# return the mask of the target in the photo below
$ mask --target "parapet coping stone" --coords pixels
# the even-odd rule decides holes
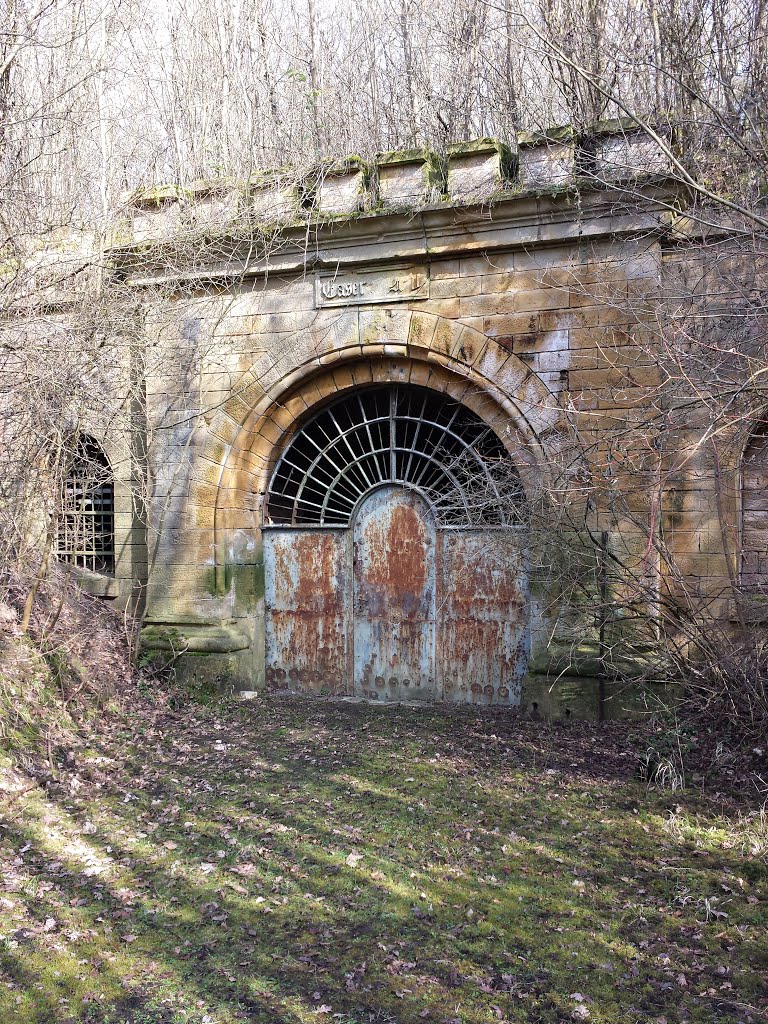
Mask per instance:
[[[400,205],[409,207],[412,212],[425,212],[437,205],[444,208],[471,205],[492,205],[500,199],[513,196],[554,194],[576,188],[601,189],[598,175],[583,173],[578,153],[583,149],[588,162],[599,152],[601,141],[624,135],[631,139],[648,138],[641,124],[631,116],[598,122],[588,130],[577,131],[573,125],[561,125],[539,131],[521,131],[509,142],[487,137],[448,144],[444,156],[425,147],[378,153],[371,161],[355,154],[323,160],[305,172],[289,166],[254,171],[244,182],[226,178],[194,181],[186,185],[170,184],[142,187],[124,199],[129,210],[156,212],[177,202],[190,206],[213,197],[230,195],[233,207],[232,230],[240,219],[246,228],[251,200],[275,190],[287,208],[281,217],[264,219],[264,230],[271,224],[286,226],[388,214]],[[424,193],[403,203],[385,199],[379,191],[379,178],[386,176],[387,168],[423,166]],[[547,180],[546,171],[537,181],[526,181],[524,152],[565,146],[573,148],[572,169]],[[359,199],[349,210],[323,209],[322,191],[325,180],[356,176]],[[473,159],[499,157],[494,183],[487,180],[488,170],[478,171],[478,184],[473,190],[471,180],[453,195],[451,180],[454,172],[471,175]],[[152,234],[134,240],[134,244],[164,240],[178,234],[170,222],[164,231],[162,218],[156,224],[157,237]],[[662,177],[658,171],[627,168],[627,181]],[[654,121],[654,128],[666,134],[671,125]],[[612,188],[621,182],[611,181]]]
[[[374,161],[377,167],[396,166],[424,163],[434,160],[438,160],[437,155],[431,150],[427,148],[414,148],[408,149],[381,152],[376,154]]]

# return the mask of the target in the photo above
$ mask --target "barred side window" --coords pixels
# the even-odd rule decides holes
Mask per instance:
[[[56,556],[63,561],[101,574],[113,575],[115,563],[114,542],[114,488],[111,467],[100,446],[92,438],[81,438],[64,479],[60,514],[57,533]]]
[[[756,593],[768,593],[768,423],[759,423],[754,431],[744,452],[742,467],[742,519],[741,584],[745,590]]]

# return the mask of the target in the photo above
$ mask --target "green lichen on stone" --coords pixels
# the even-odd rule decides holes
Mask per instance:
[[[426,148],[414,148],[382,152],[376,155],[375,160],[376,166],[398,166],[422,163],[428,160],[434,154]]]
[[[159,184],[151,186],[141,187],[135,191],[131,198],[130,205],[140,208],[164,205],[184,198],[185,190],[179,184]]]
[[[585,641],[577,644],[557,643],[550,644],[545,650],[532,657],[528,667],[530,673],[554,678],[565,675],[577,677],[648,678],[658,666],[657,651],[649,645],[629,642],[624,646],[614,634],[609,647],[602,648],[597,640]]]
[[[595,136],[601,136],[622,135],[628,132],[644,132],[643,124],[647,123],[653,130],[666,128],[672,126],[672,120],[661,116],[654,116],[646,118],[636,118],[629,115],[616,118],[600,120],[589,126],[585,134]]]
[[[277,198],[285,198],[290,202],[293,214],[287,222],[292,224],[301,221],[301,207],[305,199],[308,186],[297,173],[296,168],[285,167],[253,172],[249,177],[243,189],[242,202],[245,206],[244,213],[247,218],[251,213],[248,205],[260,195],[272,194]],[[261,228],[274,230],[276,222],[258,222]],[[286,220],[279,223],[285,224]]]
[[[258,609],[259,603],[264,599],[264,573],[263,560],[247,565],[227,565],[226,572],[227,592],[234,592],[235,606],[239,612],[252,612]]]
[[[185,198],[192,200],[204,198],[209,196],[225,194],[241,187],[244,182],[234,178],[225,177],[221,178],[197,179],[187,184],[184,189]]]
[[[235,624],[195,623],[156,624],[145,626],[140,633],[140,646],[142,651],[153,652],[157,651],[178,654],[224,654],[244,650],[250,647],[250,640],[246,633]]]
[[[395,203],[387,201],[386,206],[383,202],[379,202],[378,204],[371,212],[378,216],[384,215],[391,216],[400,216],[409,217],[414,216],[420,212],[424,207],[420,205],[412,203],[399,202]]]
[[[109,228],[109,234],[106,242],[107,248],[112,248],[123,245],[130,244],[133,236],[133,224],[131,219],[127,217],[117,217],[111,224]]]
[[[183,185],[178,183],[168,183],[139,187],[133,194],[130,201],[131,206],[139,208],[148,208],[161,206],[177,201],[185,200],[191,202],[215,195],[225,194],[241,187],[244,183],[232,178],[212,178],[208,179],[198,179]]]
[[[381,340],[382,335],[382,331],[385,325],[384,314],[378,310],[375,316],[368,321],[368,325],[363,333],[361,337],[361,344],[365,349],[365,346],[375,344]]]
[[[416,211],[436,198],[441,199],[445,198],[447,183],[447,159],[426,148],[413,148],[386,152],[377,154],[372,170],[370,186],[378,179],[379,171],[384,168],[415,166],[421,165],[425,203],[415,204],[388,202],[385,207],[380,201],[373,210],[380,212],[409,214]]]
[[[151,650],[168,649],[181,644],[181,634],[176,626],[168,625],[150,625],[143,628],[140,633],[140,645],[142,649]]]
[[[285,180],[295,180],[297,176],[296,169],[286,165],[278,168],[256,170],[249,175],[246,185],[258,189],[277,182]]]
[[[311,225],[331,225],[356,222],[366,216],[370,216],[370,211],[360,209],[347,212],[340,212],[324,211],[320,209],[314,209],[309,216],[307,222]]]
[[[372,168],[371,164],[358,155],[352,154],[345,157],[336,159],[332,158],[322,161],[315,165],[305,177],[304,182],[311,187],[315,187],[326,178],[343,176],[359,171],[362,175],[362,180],[367,187],[371,177]]]
[[[517,135],[518,147],[531,147],[574,142],[576,137],[575,131],[572,125],[555,126],[539,131],[520,131]]]
[[[423,172],[427,192],[433,189],[440,194],[445,194],[447,189],[447,160],[433,153],[430,153],[424,163]]]
[[[453,143],[447,145],[447,154],[449,158],[455,156],[479,154],[497,152],[502,144],[497,139],[489,137],[485,137],[476,139]]]
[[[215,597],[222,596],[219,585],[219,572],[216,565],[205,567],[205,581],[204,588],[205,592]]]
[[[371,188],[374,172],[372,166],[360,156],[353,154],[340,159],[328,159],[320,162],[301,178],[297,185],[298,205],[306,211],[311,223],[325,222],[342,218],[354,218],[365,212],[363,201],[359,205],[359,209],[343,213],[322,212],[316,209],[318,190],[327,178],[342,177],[351,173],[360,172],[357,193],[361,198],[366,196]]]

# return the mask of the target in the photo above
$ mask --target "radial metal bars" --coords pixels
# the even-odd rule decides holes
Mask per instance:
[[[361,498],[382,484],[398,484],[418,491],[429,501],[438,523],[445,526],[512,525],[519,522],[522,499],[521,480],[501,440],[475,413],[445,394],[414,386],[396,385],[368,388],[340,398],[312,417],[292,440],[275,467],[268,494],[267,524],[299,527],[348,525]]]

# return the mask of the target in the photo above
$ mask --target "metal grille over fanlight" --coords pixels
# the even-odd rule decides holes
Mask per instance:
[[[475,413],[443,393],[404,384],[362,389],[333,402],[308,421],[291,442],[275,468],[268,493],[267,523],[274,526],[347,526],[361,498],[383,484],[397,484],[419,491],[429,502],[439,524],[448,526],[509,525],[519,524],[523,495],[519,476],[501,440]]]

